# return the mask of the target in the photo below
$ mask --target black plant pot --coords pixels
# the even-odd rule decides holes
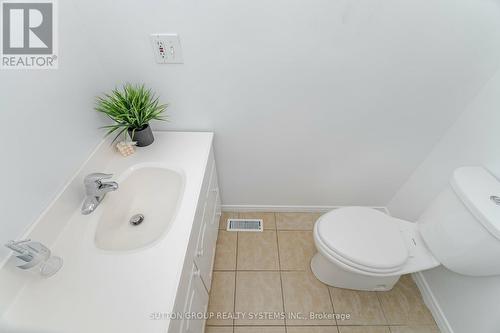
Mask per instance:
[[[141,128],[133,130],[134,129],[128,129],[129,136],[131,137],[132,141],[135,141],[137,146],[140,147],[144,147],[149,145],[153,143],[154,141],[154,137],[151,128],[148,123]]]

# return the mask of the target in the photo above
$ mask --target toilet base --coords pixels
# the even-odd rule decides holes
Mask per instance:
[[[400,275],[382,277],[365,275],[345,270],[328,260],[318,252],[314,256],[311,260],[311,269],[315,276],[322,282],[328,285],[341,288],[357,290],[376,291],[387,291],[392,289],[399,279]]]

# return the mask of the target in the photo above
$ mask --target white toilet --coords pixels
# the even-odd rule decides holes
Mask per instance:
[[[312,271],[320,281],[336,287],[360,290],[381,291],[390,290],[402,275],[432,268],[442,264],[449,269],[458,273],[473,276],[488,276],[500,274],[500,182],[486,170],[480,167],[462,167],[455,171],[449,184],[429,206],[419,220],[415,223],[391,217],[378,210],[364,207],[349,207],[336,209],[325,214],[316,221],[314,228],[314,241],[318,251],[311,261]]]

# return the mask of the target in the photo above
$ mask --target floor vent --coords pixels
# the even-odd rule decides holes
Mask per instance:
[[[263,230],[263,220],[261,219],[235,219],[231,218],[227,220],[227,231],[253,232],[262,232]]]

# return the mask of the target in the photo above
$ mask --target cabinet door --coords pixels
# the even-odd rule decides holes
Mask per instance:
[[[221,203],[218,186],[216,172],[214,175],[214,187],[211,189],[214,193],[214,209],[213,216],[209,223],[207,227],[207,234],[209,234],[210,239],[210,243],[212,247],[211,253],[211,257],[209,260],[210,265],[208,271],[209,276],[207,278],[207,291],[210,291],[211,281],[212,277],[215,258],[216,245],[218,234],[219,225],[219,221],[221,216]]]
[[[203,316],[207,309],[209,297],[200,277],[200,272],[194,263],[190,278],[191,278],[188,289],[183,315],[185,316],[182,320],[181,328],[180,332],[185,333],[200,333],[204,332],[205,320]],[[198,314],[201,317],[197,317]]]
[[[216,228],[214,234],[213,221],[215,218],[215,203],[217,194],[213,193],[210,197],[206,204],[204,217],[201,230],[201,241],[199,244],[196,254],[195,261],[200,270],[200,275],[208,291],[210,288],[212,267],[215,251],[217,232]]]
[[[215,165],[212,168],[210,179],[210,184],[206,195],[206,199],[203,216],[200,237],[198,243],[195,259],[196,264],[200,270],[201,277],[206,287],[207,291],[210,290],[212,272],[214,259],[218,228],[217,212],[218,212],[217,204],[219,200],[217,179]]]

